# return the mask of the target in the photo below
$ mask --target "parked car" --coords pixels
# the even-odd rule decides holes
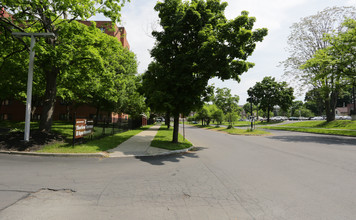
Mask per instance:
[[[320,116],[315,116],[317,117],[312,117],[311,120],[324,120],[324,117]]]
[[[283,121],[289,119],[287,117],[281,116],[274,116],[276,117],[272,117],[271,120],[272,121]]]

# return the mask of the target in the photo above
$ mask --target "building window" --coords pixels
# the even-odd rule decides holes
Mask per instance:
[[[103,27],[99,27],[99,28],[103,34],[105,32],[105,28]]]

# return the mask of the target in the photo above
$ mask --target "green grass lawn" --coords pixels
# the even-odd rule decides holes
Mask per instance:
[[[212,126],[208,126],[194,125],[197,127],[208,129],[225,132],[230,133],[228,134],[240,135],[257,136],[269,135],[272,133],[258,129],[255,129],[251,131],[250,129],[243,129],[235,128],[227,129],[226,127]]]
[[[282,125],[280,126],[287,127],[299,127],[318,128],[322,128],[341,129],[352,130],[356,130],[356,121],[344,120],[337,120],[329,122],[323,121],[306,121],[293,123]]]
[[[183,140],[183,136],[180,134],[179,133],[179,139],[178,137],[179,143],[172,143],[173,132],[173,128],[167,129],[167,126],[163,125],[162,124],[156,135],[154,139],[151,143],[151,146],[154,147],[171,150],[179,150],[188,148],[192,146],[192,142],[191,144],[187,139]]]
[[[338,135],[351,136],[356,136],[356,121],[344,120],[336,120],[331,122],[321,121],[309,121],[292,123],[278,126],[265,127],[265,128],[277,130],[283,130],[291,131],[306,132],[311,133],[330,134]]]
[[[58,153],[96,153],[109,150],[116,147],[120,144],[127,140],[131,137],[139,133],[144,130],[145,130],[152,126],[144,126],[144,127],[137,129],[124,132],[91,141],[86,142],[88,143],[74,145],[66,143],[59,143],[51,145],[48,145],[44,147],[40,150],[37,152]]]

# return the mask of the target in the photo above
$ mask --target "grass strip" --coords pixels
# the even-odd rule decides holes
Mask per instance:
[[[273,126],[269,127],[265,127],[265,129],[278,130],[292,131],[301,132],[313,133],[322,134],[338,135],[347,136],[351,136],[356,137],[356,130],[352,131],[352,130],[339,129],[321,128],[308,128],[302,127],[280,126]]]
[[[329,122],[323,121],[310,121],[298,122],[277,126],[273,126],[263,127],[267,129],[280,130],[292,131],[301,132],[313,133],[324,134],[336,135],[349,136],[356,136],[356,121],[344,120],[337,120]]]
[[[155,137],[151,143],[151,146],[154,147],[170,150],[179,150],[188,148],[192,146],[192,142],[191,144],[187,139],[183,140],[183,137],[180,133],[178,139],[179,143],[172,143],[173,132],[173,128],[167,129],[167,127],[166,125],[162,125],[158,131]]]
[[[116,135],[107,136],[103,138],[91,141],[89,141],[86,143],[72,146],[71,144],[63,143],[59,143],[45,146],[40,150],[36,152],[57,153],[96,153],[112,149],[116,147],[133,136],[147,129],[153,125],[149,126],[145,126],[141,128],[127,131],[122,133],[114,134]]]
[[[239,135],[254,136],[258,136],[271,135],[271,133],[263,130],[257,129],[252,130],[250,129],[241,129],[231,128],[229,129],[225,127],[213,126],[208,126],[194,125],[197,127],[213,130],[225,132],[230,133],[228,134]]]
[[[282,125],[280,126],[283,127],[294,127],[313,128],[324,128],[352,130],[356,130],[356,121],[344,120],[336,120],[334,121],[329,122],[323,121],[309,121],[299,122]]]

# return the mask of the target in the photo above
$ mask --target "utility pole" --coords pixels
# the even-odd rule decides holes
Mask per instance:
[[[35,33],[17,32],[13,32],[12,35],[19,37],[23,37],[28,36],[26,37],[31,37],[30,52],[29,64],[28,75],[27,92],[26,107],[25,120],[25,124],[24,141],[27,142],[29,141],[30,127],[31,108],[32,98],[32,91],[33,73],[33,69],[35,53],[34,49],[35,43],[36,42],[35,37],[55,37],[54,33]]]

